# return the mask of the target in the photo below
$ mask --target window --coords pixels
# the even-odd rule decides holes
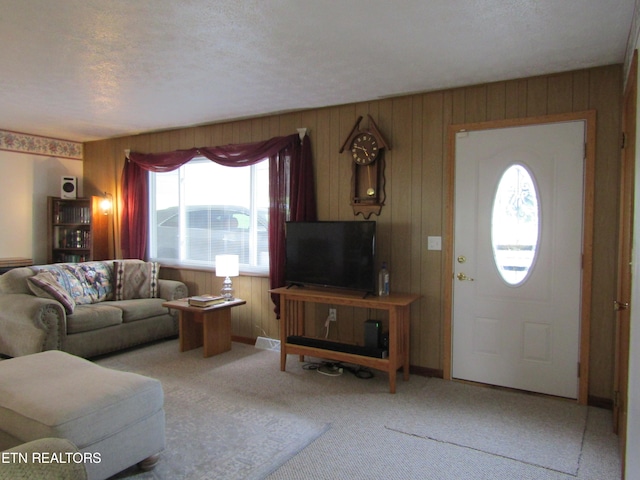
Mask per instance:
[[[524,282],[530,272],[535,260],[537,250],[538,238],[540,234],[539,221],[538,199],[534,180],[525,166],[514,163],[503,174],[494,197],[492,216],[492,244],[495,264],[503,280],[510,285],[517,286]]]
[[[150,230],[149,249],[151,258],[168,264],[214,266],[216,254],[238,254],[242,272],[267,273],[269,265],[268,239],[269,174],[268,161],[245,167],[226,167],[204,158],[196,158],[174,171],[159,173],[150,172]]]

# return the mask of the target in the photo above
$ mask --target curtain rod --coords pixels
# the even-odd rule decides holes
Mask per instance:
[[[297,128],[300,140],[302,141],[304,137],[307,133],[308,128]],[[124,151],[126,160],[129,160],[131,150],[129,149],[125,149]]]

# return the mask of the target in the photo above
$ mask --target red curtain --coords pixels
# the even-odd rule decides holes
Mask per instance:
[[[233,167],[250,166],[269,157],[270,185],[269,229],[270,288],[284,286],[285,246],[285,222],[290,219],[296,221],[312,221],[317,219],[310,139],[305,135],[301,143],[298,133],[289,136],[277,137],[261,142],[213,147],[206,147],[155,154],[146,154],[131,152],[122,173],[122,184],[123,200],[121,246],[124,258],[145,258],[148,235],[148,171],[163,172],[175,170],[195,157],[202,156],[222,165]],[[277,314],[279,314],[279,296],[272,296]]]
[[[125,161],[121,182],[123,199],[121,217],[121,246],[123,258],[132,258],[145,259],[149,219],[148,212],[148,171],[132,161]]]

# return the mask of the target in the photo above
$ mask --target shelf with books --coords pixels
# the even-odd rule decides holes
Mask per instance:
[[[101,260],[109,258],[108,238],[108,218],[99,210],[100,197],[95,197],[88,198],[67,199],[54,197],[48,197],[48,219],[47,254],[49,263],[65,262],[74,263],[95,260]]]

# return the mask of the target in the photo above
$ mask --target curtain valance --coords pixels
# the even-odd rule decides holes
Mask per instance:
[[[202,156],[222,165],[232,167],[239,167],[252,165],[277,154],[285,148],[300,141],[298,133],[287,136],[277,137],[264,141],[245,144],[232,144],[224,146],[194,148],[161,153],[151,153],[147,154],[130,151],[129,160],[146,170],[156,172],[166,172],[174,170],[196,157]]]
[[[309,137],[305,135],[301,141],[297,133],[260,142],[212,147],[195,148],[170,152],[149,154],[130,152],[122,173],[122,193],[121,246],[124,258],[134,258],[145,259],[149,224],[148,171],[167,172],[174,170],[196,157],[203,156],[214,162],[231,167],[249,166],[269,158],[269,236],[270,288],[276,288],[284,285],[285,249],[285,224],[286,220],[299,221],[312,221],[317,219],[313,170]],[[276,306],[275,311],[279,314],[279,296],[271,296]]]

